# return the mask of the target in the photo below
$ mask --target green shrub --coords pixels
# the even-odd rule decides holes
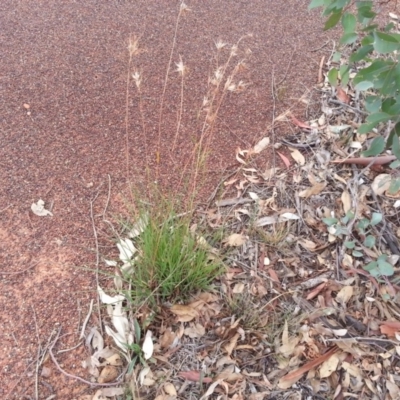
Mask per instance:
[[[325,30],[330,29],[341,23],[343,31],[340,41],[343,50],[346,47],[350,49],[349,65],[341,65],[339,69],[333,68],[329,71],[328,78],[333,86],[341,85],[346,86],[350,79],[350,72],[352,67],[357,62],[357,72],[352,80],[355,90],[362,92],[368,92],[365,98],[365,108],[368,114],[364,123],[357,129],[360,134],[367,134],[380,124],[388,124],[390,134],[386,137],[379,137],[374,140],[365,156],[375,156],[379,154],[386,148],[391,149],[394,155],[400,160],[400,145],[399,141],[400,131],[400,67],[399,62],[400,34],[393,31],[394,24],[390,23],[381,29],[374,21],[377,15],[373,1],[333,0],[312,0],[308,8],[323,7],[323,16],[326,16]],[[340,60],[341,52],[334,55],[334,60]],[[397,167],[400,163],[396,161],[393,166]]]

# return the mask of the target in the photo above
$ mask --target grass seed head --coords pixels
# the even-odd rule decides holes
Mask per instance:
[[[223,40],[218,39],[216,43],[215,41],[215,45],[217,49],[217,50],[221,50],[223,48],[228,44],[222,41]]]
[[[183,2],[181,2],[180,7],[180,13],[183,14],[184,14],[191,11],[191,9]]]
[[[129,39],[128,49],[130,57],[132,57],[138,55],[140,52],[139,43],[139,39],[135,36],[134,36]]]
[[[140,89],[141,81],[142,83],[141,75],[139,71],[134,71],[136,72],[132,73],[132,77],[138,89]]]
[[[184,64],[180,55],[180,59],[178,63],[176,63],[176,68],[177,66],[176,72],[178,72],[182,77],[186,75],[188,71],[187,67]]]

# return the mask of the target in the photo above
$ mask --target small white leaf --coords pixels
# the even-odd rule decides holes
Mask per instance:
[[[122,337],[117,333],[112,330],[109,326],[105,326],[106,333],[113,338],[116,345],[122,350],[126,353],[127,352],[127,348],[125,344],[126,343],[124,338]]]
[[[279,220],[284,220],[282,221],[289,220],[299,220],[299,216],[295,214],[287,212],[288,213],[285,213],[281,214]]]
[[[142,350],[144,354],[144,358],[147,360],[151,358],[153,353],[154,347],[153,341],[152,338],[152,332],[148,330],[145,336],[145,339],[142,346]]]
[[[130,238],[134,238],[140,235],[144,230],[148,224],[149,219],[149,215],[148,214],[144,214],[134,225],[132,229],[128,234],[128,235]]]
[[[144,380],[146,376],[150,371],[150,367],[146,367],[142,369],[139,374],[139,380],[140,386],[142,386],[144,382]]]
[[[254,147],[253,149],[253,153],[257,154],[264,150],[270,143],[270,139],[269,137],[265,137],[259,141]]]
[[[119,302],[121,302],[125,300],[125,297],[121,295],[111,296],[107,295],[100,286],[99,288],[98,286],[98,291],[100,299],[103,304],[115,304]]]
[[[134,253],[137,251],[133,244],[133,242],[129,239],[121,239],[120,243],[117,243],[117,246],[120,253],[119,257],[122,262],[126,263],[130,261]]]
[[[32,203],[31,208],[32,211],[35,215],[40,216],[46,216],[48,215],[53,216],[53,215],[50,211],[45,209],[44,206],[45,202],[41,199],[39,199],[37,203]]]
[[[104,262],[105,262],[107,266],[112,266],[116,267],[117,266],[117,262],[113,260],[106,260],[105,258]]]
[[[250,192],[248,193],[251,198],[251,199],[255,200],[259,200],[259,196],[255,193],[254,192]]]
[[[129,327],[129,323],[125,313],[122,309],[122,302],[120,302],[115,304],[115,309],[114,307],[112,318],[112,322],[117,331],[121,337],[123,337],[125,342],[127,342],[127,338],[130,330]]]

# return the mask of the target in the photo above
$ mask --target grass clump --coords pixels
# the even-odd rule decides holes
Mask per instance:
[[[191,229],[191,220],[189,216],[178,216],[171,209],[167,213],[155,212],[148,218],[148,222],[141,233],[136,239],[135,244],[138,248],[139,254],[134,263],[133,272],[129,279],[132,289],[131,296],[135,304],[147,301],[154,306],[166,300],[182,300],[199,291],[207,289],[213,280],[223,272],[223,264],[219,259],[211,254],[203,238],[197,236]]]

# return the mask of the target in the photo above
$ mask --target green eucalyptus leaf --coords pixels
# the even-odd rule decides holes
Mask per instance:
[[[400,161],[398,160],[396,160],[391,163],[390,163],[389,167],[392,169],[396,169],[400,167]],[[397,192],[397,190],[393,192],[392,192],[389,187],[389,193],[392,194],[393,194]],[[396,182],[394,181],[396,180],[392,180],[392,183]]]
[[[356,42],[358,35],[356,32],[348,32],[350,33],[345,33],[340,39],[340,44],[347,45]]]
[[[365,229],[370,225],[370,221],[368,219],[364,218],[357,222],[356,227],[360,232],[360,233],[364,233]]]
[[[378,224],[382,221],[383,217],[381,213],[373,212],[375,213],[372,213],[371,221],[370,222],[372,226],[374,226]]]
[[[326,5],[326,1],[324,0],[312,0],[309,5],[308,8],[310,10],[314,8],[320,7]]]
[[[363,267],[363,269],[368,271],[370,272],[371,270],[379,268],[378,267],[378,263],[375,261],[373,261],[369,263]]]
[[[328,79],[331,86],[337,86],[338,82],[338,70],[336,68],[332,68],[328,73]]]
[[[382,103],[382,101],[380,97],[376,96],[367,96],[365,100],[365,106],[366,110],[370,113],[375,113],[379,111],[381,107]]]
[[[398,39],[394,35],[376,31],[374,33],[373,31],[374,39],[374,48],[378,53],[385,54],[391,53],[395,51],[400,49],[400,43]]]
[[[394,178],[396,179],[392,179],[391,182],[388,192],[388,193],[393,195],[397,193],[400,189],[400,178]],[[396,162],[400,163],[397,159]]]
[[[378,269],[378,267],[374,269],[371,269],[369,272],[373,277],[377,278],[382,275],[381,274],[379,267]]]
[[[355,241],[345,241],[344,244],[346,248],[350,249],[354,249],[355,247]]]
[[[377,125],[378,124],[382,122],[385,122],[391,119],[391,115],[388,114],[383,112],[379,112],[372,114],[367,117],[366,120],[367,123],[373,123]]]
[[[394,273],[394,269],[392,265],[386,261],[378,261],[378,265],[380,273],[385,276],[392,276]]]
[[[355,250],[352,252],[353,257],[359,258],[364,256],[364,254],[362,252]]]
[[[351,54],[349,58],[350,62],[357,62],[363,60],[368,54],[372,52],[374,48],[373,45],[369,44],[359,48],[358,50]]]
[[[374,236],[370,235],[369,235],[365,238],[364,242],[364,246],[368,247],[366,248],[371,248],[375,246],[376,240]]]
[[[346,86],[349,80],[349,73],[350,69],[349,65],[342,65],[339,70],[339,74],[341,82],[341,86],[343,87]]]
[[[341,52],[336,51],[333,55],[332,57],[332,61],[335,62],[339,62],[341,58],[341,54],[342,56]]]
[[[393,141],[394,135],[400,136],[400,122],[396,122],[394,127],[391,131],[388,138],[387,143],[387,148],[391,148],[393,145]]]
[[[374,83],[370,81],[361,81],[355,85],[355,89],[359,91],[365,91],[373,87],[374,85]]]
[[[369,149],[361,153],[365,157],[373,156],[376,156],[383,152],[385,148],[385,141],[383,137],[379,136],[375,138],[374,138],[370,145]]]
[[[345,33],[355,32],[356,28],[357,22],[355,15],[347,12],[342,16],[342,20],[341,22]]]
[[[348,229],[346,227],[338,226],[337,225],[335,235],[337,236],[344,235],[348,235],[349,233]]]
[[[342,11],[337,11],[331,14],[331,15],[326,22],[324,28],[324,30],[328,30],[334,27],[338,24],[340,20],[342,15]]]
[[[400,146],[399,139],[398,135],[394,135],[392,139],[392,151],[395,156],[396,156],[399,161],[400,159]]]
[[[322,219],[324,223],[328,226],[331,226],[337,223],[338,221],[338,219],[333,217],[328,217],[330,218],[324,218]]]

